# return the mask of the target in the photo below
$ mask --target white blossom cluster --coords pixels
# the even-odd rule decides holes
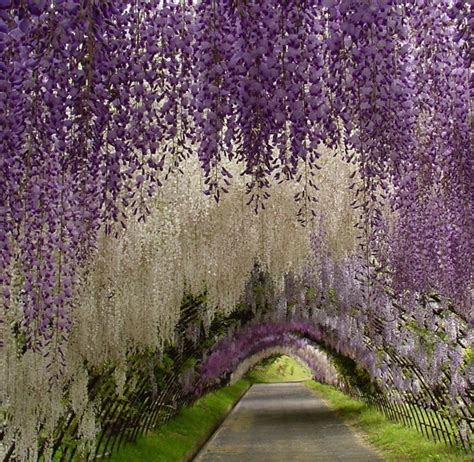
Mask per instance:
[[[174,328],[179,318],[181,304],[185,295],[198,296],[206,293],[207,315],[212,318],[217,313],[228,314],[237,306],[256,263],[269,272],[275,283],[281,283],[285,274],[291,271],[298,274],[302,269],[309,253],[309,228],[302,227],[295,219],[296,207],[289,185],[274,185],[265,210],[256,214],[245,203],[247,199],[243,182],[235,182],[228,193],[218,202],[202,194],[198,165],[189,160],[184,175],[177,174],[163,186],[151,212],[145,223],[131,223],[118,239],[111,236],[103,236],[100,241],[97,257],[87,270],[75,325],[76,339],[89,363],[98,367],[110,360],[122,360],[127,352],[159,349],[167,341],[173,342]]]
[[[183,173],[174,173],[149,203],[150,213],[145,222],[138,222],[130,216],[126,228],[117,235],[102,233],[95,254],[80,276],[80,292],[76,294],[71,333],[61,361],[30,351],[21,355],[21,332],[18,321],[21,317],[21,293],[16,294],[16,303],[6,316],[11,329],[6,329],[4,367],[2,371],[2,409],[8,417],[6,442],[15,440],[19,460],[35,460],[39,435],[52,435],[60,421],[71,410],[80,417],[79,432],[84,450],[91,446],[100,427],[94,414],[100,403],[90,402],[87,387],[90,370],[97,374],[112,366],[116,368],[114,377],[119,395],[125,380],[127,355],[136,352],[160,352],[165,344],[174,342],[174,329],[179,319],[183,297],[205,295],[207,309],[204,324],[208,324],[216,314],[229,314],[238,304],[256,264],[272,277],[274,287],[283,291],[285,275],[303,276],[310,253],[311,236],[321,223],[316,217],[303,226],[295,219],[300,206],[293,198],[299,186],[292,183],[272,184],[264,209],[257,214],[247,204],[246,179],[235,174],[228,192],[217,203],[213,197],[204,195],[202,175],[197,160],[191,159],[182,166]],[[350,205],[349,177],[352,167],[329,153],[320,161],[324,166],[318,179],[320,194],[316,209],[324,211],[326,234],[334,252],[343,255],[355,244],[352,228],[348,223],[355,218]],[[54,384],[46,378],[51,376],[51,364],[59,369]],[[52,339],[51,354],[58,354]],[[229,164],[226,170],[233,172],[233,165]],[[62,362],[66,367],[56,366]]]

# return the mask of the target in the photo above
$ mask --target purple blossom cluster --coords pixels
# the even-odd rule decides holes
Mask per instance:
[[[381,336],[397,341],[392,329],[377,330],[375,317],[380,310],[384,319],[403,317],[385,304],[386,292],[376,289],[375,261],[390,273],[384,281],[404,302],[435,290],[465,320],[469,317],[472,283],[472,151],[469,98],[471,56],[468,44],[472,22],[469,2],[445,0],[272,0],[179,2],[138,0],[0,0],[0,247],[0,282],[4,304],[21,303],[28,349],[40,349],[52,341],[60,343],[68,336],[77,269],[90,257],[100,228],[112,233],[132,216],[142,219],[148,214],[149,202],[170,171],[179,169],[181,161],[196,151],[202,166],[206,193],[218,198],[226,192],[233,176],[225,167],[225,160],[236,160],[247,179],[249,202],[257,210],[265,205],[272,181],[296,181],[300,187],[295,199],[302,205],[298,217],[304,222],[317,199],[319,146],[323,144],[341,151],[348,162],[355,163],[360,181],[354,184],[362,243],[360,259],[330,275],[330,264],[323,265],[322,284],[333,277],[345,302],[337,322],[342,335],[359,330],[376,341]],[[365,286],[352,290],[359,282],[347,280],[350,265],[359,265],[358,275],[368,273]],[[355,318],[348,315],[359,298],[368,307]]]
[[[322,233],[313,236],[313,258],[314,269],[308,269],[300,291],[309,286],[316,287],[316,294],[313,300],[304,304],[299,311],[319,325],[322,332],[333,331],[332,348],[344,355],[350,357],[367,370],[372,378],[389,393],[423,401],[426,406],[448,407],[464,421],[470,419],[470,413],[465,411],[472,403],[470,392],[473,385],[472,338],[469,334],[469,325],[450,304],[438,297],[419,293],[401,299],[391,286],[391,280],[383,273],[371,277],[370,304],[367,303],[367,280],[360,276],[365,270],[364,262],[358,255],[337,260],[332,257],[326,243],[327,237]]]
[[[160,184],[159,174],[163,169],[164,158],[158,155],[158,144],[167,139],[175,139],[177,120],[186,110],[184,102],[178,109],[177,103],[186,83],[179,75],[188,72],[185,57],[189,50],[189,38],[186,46],[186,30],[189,20],[179,7],[162,8],[149,2],[107,1],[17,1],[0,3],[0,67],[1,173],[0,197],[1,237],[0,280],[6,305],[19,298],[24,311],[24,327],[29,348],[42,348],[55,337],[60,341],[65,338],[70,327],[69,313],[76,282],[75,274],[94,248],[100,227],[110,233],[117,224],[125,226],[128,212],[142,218],[148,213],[147,203]],[[11,294],[12,271],[20,275],[21,289]],[[178,24],[182,29],[179,45],[176,33]],[[178,154],[170,148],[170,156]]]

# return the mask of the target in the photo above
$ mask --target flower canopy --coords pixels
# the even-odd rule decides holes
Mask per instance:
[[[472,7],[466,0],[0,0],[0,288],[1,294],[0,347],[4,361],[1,397],[10,419],[9,426],[24,459],[34,458],[38,425],[53,434],[60,417],[70,406],[88,422],[83,438],[94,436],[93,411],[87,401],[87,373],[110,364],[124,365],[129,354],[146,351],[159,352],[173,342],[185,297],[206,295],[207,307],[200,315],[205,326],[243,304],[256,267],[272,284],[272,311],[305,307],[305,315],[338,332],[338,343],[349,333],[357,336],[336,348],[359,359],[377,377],[398,372],[393,353],[410,359],[434,384],[448,376],[452,395],[468,396],[470,343],[466,333],[472,320],[473,202],[472,108],[470,104]],[[37,409],[34,405],[38,390],[49,392],[50,399]],[[380,356],[360,350],[368,338]],[[21,428],[26,415],[32,425]]]

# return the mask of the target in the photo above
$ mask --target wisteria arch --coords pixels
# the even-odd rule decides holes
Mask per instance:
[[[329,359],[325,353],[310,344],[298,346],[284,346],[286,345],[277,346],[263,350],[254,354],[238,365],[231,375],[230,384],[235,383],[246,375],[250,370],[261,362],[275,357],[286,356],[294,360],[310,371],[310,372],[315,379],[322,383],[334,385],[340,385],[336,369],[332,367]]]
[[[191,336],[209,328],[216,316],[228,315],[249,299],[254,309],[266,298],[268,310],[293,316],[296,311],[338,332],[339,339],[352,338],[344,348],[367,349],[373,377],[400,377],[409,362],[423,376],[432,395],[440,394],[452,413],[472,427],[469,408],[472,399],[472,262],[473,236],[471,63],[472,7],[468,1],[440,0],[179,0],[0,0],[0,284],[2,303],[0,326],[2,411],[7,417],[6,441],[15,443],[19,460],[36,460],[40,428],[52,446],[66,415],[81,415],[77,433],[87,447],[95,440],[99,410],[87,392],[91,379],[112,368],[118,392],[126,381],[130,356],[162,352],[172,344],[181,321],[183,299],[205,296],[206,302]],[[264,275],[255,280],[255,267]]]
[[[321,329],[309,322],[289,320],[285,323],[271,322],[256,323],[237,330],[216,343],[211,349],[205,352],[204,357],[199,366],[196,380],[190,383],[189,391],[199,396],[209,389],[214,389],[219,384],[223,382],[233,383],[244,375],[249,369],[264,358],[277,354],[286,354],[305,364],[311,371],[315,379],[323,383],[339,386],[343,385],[337,371],[325,351],[318,347],[317,343],[322,343],[323,334]]]

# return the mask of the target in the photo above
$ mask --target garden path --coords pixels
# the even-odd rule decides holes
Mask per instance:
[[[301,383],[254,384],[248,391],[196,457],[195,462],[313,462],[379,462],[383,461],[353,430],[340,420],[321,398],[317,397]]]

